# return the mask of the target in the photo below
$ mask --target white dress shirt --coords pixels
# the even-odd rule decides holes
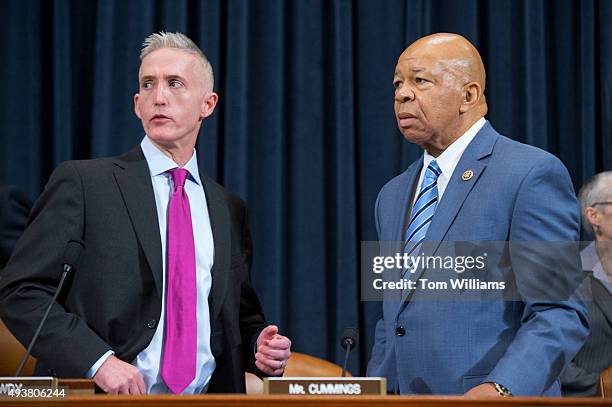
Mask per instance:
[[[184,167],[189,173],[184,187],[189,199],[192,221],[196,256],[197,322],[197,339],[196,376],[182,394],[199,394],[206,388],[216,365],[210,346],[211,327],[208,300],[212,284],[211,270],[214,260],[214,248],[213,237],[206,199],[198,168],[197,155],[195,149],[192,156]],[[165,327],[166,267],[166,241],[168,204],[174,188],[170,170],[179,167],[174,161],[163,153],[145,136],[140,144],[150,171],[154,193],[160,232],[163,264],[163,281],[161,315],[154,335],[147,348],[140,352],[132,362],[142,374],[148,393],[170,393],[161,376],[161,367]],[[114,351],[108,351],[89,369],[88,376],[93,377],[101,365]]]
[[[194,237],[196,257],[197,319],[197,346],[196,377],[188,387],[184,390],[182,394],[196,394],[201,392],[208,383],[215,367],[215,363],[210,347],[210,319],[208,299],[212,283],[211,269],[214,261],[214,248],[212,231],[205,194],[199,173],[196,150],[184,168],[190,172],[185,185],[190,205]],[[162,378],[160,370],[162,357],[165,326],[166,268],[166,248],[167,214],[169,201],[174,188],[169,170],[179,167],[173,160],[163,153],[145,136],[141,145],[151,173],[160,230],[163,264],[163,290],[161,316],[155,333],[148,347],[138,354],[132,363],[142,372],[148,393],[168,393],[169,391]]]

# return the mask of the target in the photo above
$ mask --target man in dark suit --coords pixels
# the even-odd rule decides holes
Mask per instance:
[[[539,149],[516,142],[501,135],[484,119],[487,109],[485,98],[485,71],[479,54],[472,44],[459,35],[442,33],[421,38],[408,47],[399,57],[393,82],[395,89],[394,105],[399,129],[407,140],[424,148],[423,156],[382,188],[377,199],[375,217],[380,241],[399,241],[415,253],[433,257],[451,244],[465,242],[498,242],[523,243],[522,250],[512,250],[489,268],[477,273],[494,272],[504,277],[503,283],[515,282],[520,297],[511,296],[518,301],[505,301],[505,290],[483,289],[470,297],[469,290],[446,290],[431,294],[420,285],[405,289],[400,298],[383,302],[383,317],[377,324],[368,375],[388,377],[388,390],[395,393],[462,394],[471,397],[499,397],[513,395],[560,395],[559,374],[579,349],[588,334],[584,305],[570,297],[576,284],[568,284],[568,291],[549,292],[559,281],[579,279],[578,251],[567,252],[567,261],[555,268],[559,251],[549,252],[548,242],[576,242],[579,231],[579,212],[568,172],[557,158]],[[421,267],[408,277],[414,282],[439,278],[436,269]],[[524,270],[529,258],[544,261]]]
[[[163,33],[150,35],[142,46],[138,93],[134,96],[135,114],[141,119],[146,135],[139,146],[119,157],[62,163],[55,171],[33,209],[31,223],[17,246],[0,285],[0,313],[7,326],[22,343],[29,342],[58,281],[64,247],[71,240],[83,241],[85,248],[76,272],[53,308],[32,353],[38,359],[37,374],[71,377],[91,377],[105,392],[131,394],[158,393],[245,392],[244,370],[263,375],[282,375],[290,354],[290,339],[278,334],[276,326],[267,326],[259,302],[250,281],[251,247],[245,203],[227,192],[198,169],[195,146],[201,122],[212,113],[219,97],[213,92],[212,66],[198,47],[183,34]]]
[[[580,189],[579,198],[583,219],[583,229],[594,236],[594,241],[581,251],[582,267],[588,273],[582,288],[587,301],[588,315],[591,331],[585,343],[573,360],[566,368],[561,376],[562,390],[564,396],[597,396],[600,373],[612,365],[612,171],[607,171],[595,175]]]
[[[27,219],[31,206],[30,202],[23,192],[12,186],[0,184],[0,270],[5,266],[13,250],[16,243],[26,226]]]

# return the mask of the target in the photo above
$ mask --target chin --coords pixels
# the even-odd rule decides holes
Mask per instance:
[[[159,144],[171,144],[177,141],[178,137],[172,134],[169,134],[165,132],[160,132],[154,131],[150,133],[147,133],[148,137],[153,141]]]
[[[170,132],[166,131],[155,131],[155,130],[150,133],[152,134],[147,133],[148,137],[155,143],[158,145],[167,147],[171,148],[178,147],[191,147],[195,146],[195,140],[189,135],[179,134],[175,131]]]
[[[426,137],[423,136],[412,130],[408,129],[400,129],[401,132],[405,140],[406,140],[412,143],[419,144],[422,142],[426,141]]]

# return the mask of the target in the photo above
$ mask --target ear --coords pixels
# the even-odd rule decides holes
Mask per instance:
[[[139,104],[138,103],[139,99],[139,95],[137,92],[134,96],[134,109],[136,116],[140,119],[142,119],[140,112]]]
[[[482,96],[482,88],[480,84],[476,82],[471,82],[465,85],[464,85],[461,92],[462,96],[462,100],[460,108],[460,113],[464,113],[468,111],[479,104]]]
[[[204,98],[202,102],[200,116],[200,120],[209,117],[213,112],[218,101],[218,95],[214,92],[212,92],[207,94]]]
[[[584,214],[586,219],[595,230],[594,226],[600,226],[601,221],[599,212],[596,208],[592,207],[586,207],[584,211]]]

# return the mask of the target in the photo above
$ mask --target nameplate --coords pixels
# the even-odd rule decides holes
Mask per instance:
[[[0,377],[0,397],[14,397],[16,393],[19,394],[24,390],[29,388],[46,389],[57,389],[57,378],[51,377]]]
[[[264,394],[287,395],[350,395],[358,396],[365,395],[386,395],[386,378],[374,377],[291,377],[281,378],[271,377],[263,379],[264,390]]]

